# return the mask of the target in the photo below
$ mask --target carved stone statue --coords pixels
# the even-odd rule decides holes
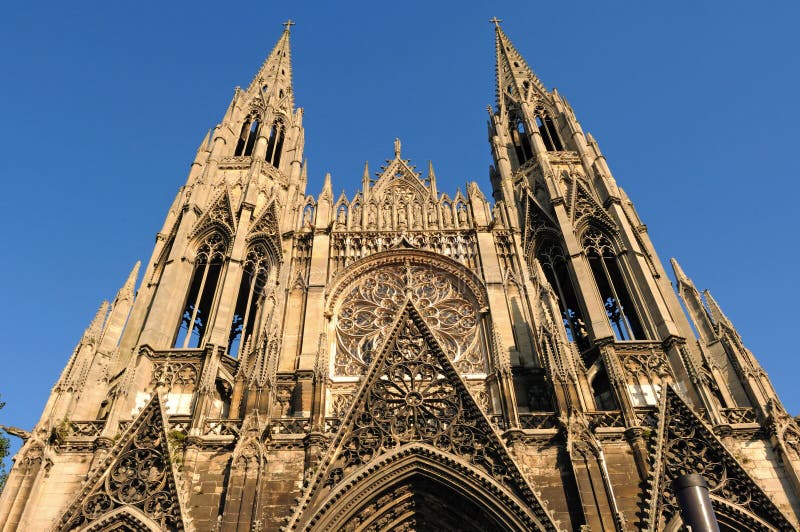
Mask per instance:
[[[347,222],[346,217],[346,210],[343,206],[339,208],[337,215],[337,225],[342,226],[346,226]]]
[[[450,205],[443,205],[442,210],[443,222],[445,227],[451,227],[453,224],[453,219],[452,210]]]
[[[368,210],[368,218],[367,223],[370,228],[374,227],[376,223],[376,208],[374,204],[370,204]]]
[[[501,211],[499,205],[495,204],[493,208],[492,213],[495,228],[504,228],[504,224],[503,224]]]
[[[401,227],[405,227],[407,224],[407,207],[405,204],[401,204],[398,209],[398,225]]]
[[[467,223],[467,216],[466,209],[462,204],[458,209],[458,220],[459,226],[465,226]]]
[[[412,214],[412,225],[416,228],[421,227],[422,223],[422,206],[418,203],[414,203]]]
[[[392,212],[391,205],[385,204],[383,208],[383,227],[389,229],[393,227],[392,220]]]
[[[313,210],[313,206],[309,205],[305,207],[303,214],[303,226],[309,226],[312,224]]]

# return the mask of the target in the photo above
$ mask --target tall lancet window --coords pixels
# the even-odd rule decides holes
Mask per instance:
[[[588,334],[572,281],[564,252],[560,245],[551,240],[547,240],[539,246],[536,257],[540,264],[550,285],[558,297],[559,308],[568,339],[576,343],[581,350],[589,347]]]
[[[237,156],[251,156],[259,133],[260,123],[258,119],[252,116],[244,122],[237,144],[234,155]]]
[[[582,243],[587,257],[608,318],[617,340],[631,340],[647,338],[639,313],[631,297],[621,270],[615,249],[608,237],[595,228],[591,227],[583,234]]]
[[[176,336],[175,347],[184,348],[193,348],[200,347],[209,323],[222,270],[227,246],[226,242],[219,233],[214,232],[205,237],[200,244],[195,260],[194,270]]]
[[[277,118],[273,124],[270,133],[265,160],[277,169],[279,167],[282,151],[284,141],[285,129],[282,119]]]
[[[519,116],[511,114],[509,119],[510,127],[510,134],[517,158],[520,165],[531,159],[533,156],[530,140],[523,121]]]
[[[542,107],[537,107],[535,113],[535,119],[537,127],[547,150],[550,151],[563,151],[563,146],[554,122],[547,111]]]
[[[248,339],[252,337],[268,287],[271,260],[265,245],[257,242],[248,252],[243,267],[243,271],[234,314],[229,333],[228,352],[231,356],[236,356],[242,353],[242,346],[248,345]]]

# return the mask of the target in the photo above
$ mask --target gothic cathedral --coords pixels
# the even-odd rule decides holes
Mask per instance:
[[[671,481],[685,472],[704,475],[721,530],[795,530],[800,516],[800,428],[779,401],[767,376],[709,292],[699,292],[673,259],[677,295],[631,201],[616,183],[596,141],[583,131],[565,97],[546,89],[495,21],[497,95],[489,116],[491,201],[473,181],[462,192],[440,191],[432,165],[421,172],[403,155],[399,139],[384,167],[364,169],[360,192],[335,197],[329,175],[319,196],[308,195],[302,109],[294,107],[289,24],[246,90],[237,89],[223,118],[200,145],[186,181],[171,206],[137,290],[138,263],[112,303],[104,302],[81,338],[51,394],[41,418],[18,453],[0,501],[1,531],[313,531],[681,530],[682,524]]]

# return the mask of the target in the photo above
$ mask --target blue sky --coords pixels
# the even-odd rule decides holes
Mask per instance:
[[[3,6],[0,18],[0,111],[4,126],[0,131],[1,220],[0,327],[3,343],[0,395],[8,404],[0,414],[0,423],[32,428],[55,380],[102,299],[112,298],[136,260],[148,260],[156,232],[205,132],[220,120],[237,84],[245,87],[279,36],[285,19],[296,19],[292,40],[296,103],[304,108],[311,194],[319,192],[325,172],[332,172],[335,190],[355,191],[366,159],[374,169],[392,154],[392,140],[401,137],[404,155],[422,168],[432,159],[443,192],[476,179],[488,195],[487,107],[494,99],[493,15],[504,20],[504,29],[548,88],[556,87],[569,100],[584,128],[596,137],[617,180],[633,200],[663,261],[675,256],[701,289],[709,287],[769,373],[791,414],[800,414],[800,388],[796,384],[800,361],[792,332],[797,330],[797,230],[799,82],[796,54],[800,48],[798,3],[712,2],[529,2],[397,2],[381,7],[378,3],[306,2],[290,8],[259,3],[145,2],[16,3]]]

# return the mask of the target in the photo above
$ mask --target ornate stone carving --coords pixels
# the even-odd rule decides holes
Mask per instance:
[[[582,179],[576,179],[575,185],[574,204],[571,212],[573,221],[576,227],[585,223],[591,219],[607,230],[614,231],[617,226],[600,204],[589,191],[589,187],[585,185]]]
[[[199,373],[199,367],[198,363],[173,361],[175,362],[155,362],[151,378],[151,384],[164,386],[167,390],[177,386],[182,387],[193,388],[196,386]]]
[[[400,247],[409,247],[432,251],[458,261],[472,268],[478,267],[478,257],[476,237],[474,231],[454,231],[414,232],[338,232],[333,234],[331,238],[331,252],[332,262],[331,266],[334,274],[343,270],[358,260],[382,251]]]
[[[110,452],[103,467],[98,467],[95,473],[55,527],[56,530],[65,531],[77,529],[88,526],[118,508],[129,506],[137,508],[165,530],[175,531],[184,529],[181,504],[163,417],[159,397],[155,396],[143,410],[123,438]]]
[[[291,523],[303,522],[302,510],[315,501],[336,489],[345,478],[354,479],[352,473],[373,463],[381,456],[413,443],[421,445],[436,453],[453,456],[461,463],[480,471],[526,502],[537,517],[540,529],[555,529],[550,518],[528,486],[520,470],[478,406],[447,356],[435,339],[433,330],[427,327],[424,315],[409,301],[396,318],[382,349],[375,354],[375,360],[358,393],[355,406],[343,424],[299,508]]]
[[[367,274],[344,296],[336,317],[336,354],[334,360],[334,374],[345,376],[361,375],[372,361],[376,351],[384,343],[386,331],[407,297],[418,306],[439,341],[455,365],[464,373],[480,373],[486,371],[485,360],[479,342],[479,314],[474,302],[469,301],[461,292],[456,280],[440,271],[418,265],[405,264],[385,267]]]
[[[200,235],[212,227],[220,227],[230,240],[235,233],[236,225],[235,218],[226,189],[224,190],[209,204],[210,206],[197,222],[190,235],[192,237]]]
[[[660,411],[659,430],[655,462],[651,469],[650,492],[655,505],[651,509],[648,519],[648,530],[661,530],[678,512],[677,500],[671,486],[672,480],[685,473],[699,473],[706,479],[718,519],[730,519],[749,529],[762,529],[765,523],[779,530],[795,529],[781,512],[707,426],[706,427],[670,386],[665,392]],[[753,516],[762,521],[754,521]]]

